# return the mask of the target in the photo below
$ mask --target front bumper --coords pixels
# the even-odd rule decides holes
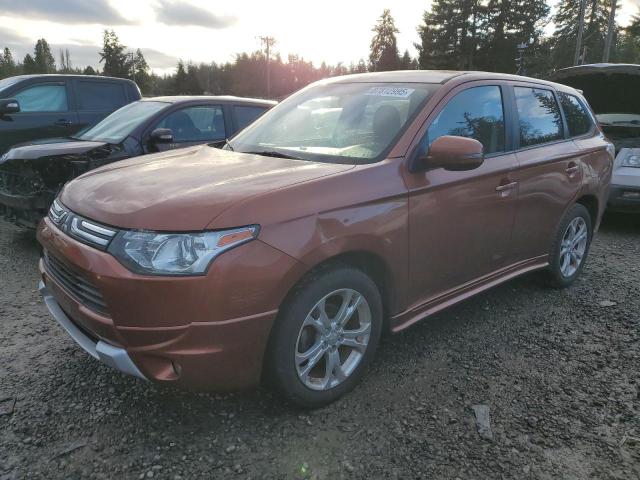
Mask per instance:
[[[607,210],[615,212],[636,212],[640,213],[640,187],[633,186],[617,185],[610,185],[610,191],[607,206]]]
[[[46,216],[38,230],[37,237],[46,253],[63,264],[63,270],[53,271],[46,258],[40,261],[41,276],[51,299],[48,304],[56,303],[72,324],[95,344],[109,345],[120,350],[147,380],[160,383],[170,383],[180,387],[199,390],[235,390],[256,386],[261,380],[263,358],[270,332],[280,303],[299,274],[297,262],[285,254],[257,240],[231,250],[218,257],[204,276],[179,278],[136,275],[126,269],[112,255],[79,242],[63,233]],[[104,311],[98,311],[80,297],[78,288],[92,287],[93,297],[98,291],[105,306]],[[80,345],[92,355],[93,348]]]
[[[124,373],[146,380],[147,379],[133,362],[126,351],[122,348],[111,345],[101,340],[95,340],[83,332],[64,312],[52,294],[51,294],[42,280],[39,285],[39,290],[50,313],[75,341],[81,347],[92,357]]]

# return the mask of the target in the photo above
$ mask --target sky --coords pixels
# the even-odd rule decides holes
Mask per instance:
[[[113,28],[123,43],[132,49],[141,48],[149,64],[156,73],[170,73],[179,59],[196,62],[221,62],[232,61],[236,53],[260,49],[259,35],[276,37],[275,50],[285,57],[289,54],[297,54],[317,65],[324,61],[330,64],[357,62],[360,58],[367,59],[372,34],[371,29],[384,9],[389,7],[399,29],[398,44],[401,53],[406,49],[415,54],[414,42],[418,41],[416,29],[421,22],[423,13],[430,5],[430,0],[325,0],[318,2],[299,0],[235,0],[229,1],[197,0],[0,0],[0,47],[9,46],[17,59],[32,51],[36,40],[43,37],[52,45],[54,56],[58,59],[60,49],[69,49],[73,66],[99,66],[98,57],[104,28]],[[633,14],[638,13],[640,0],[621,0],[617,20],[625,26]]]

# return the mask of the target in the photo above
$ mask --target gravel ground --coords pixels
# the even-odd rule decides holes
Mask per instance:
[[[48,315],[36,292],[38,248],[31,236],[1,224],[0,235],[0,479],[153,478],[410,478],[625,479],[640,478],[640,295],[640,218],[621,216],[607,219],[593,246],[589,263],[581,279],[568,291],[549,290],[540,285],[535,275],[517,279],[446,311],[400,334],[386,339],[364,383],[342,401],[320,410],[305,413],[288,407],[264,390],[232,395],[195,394],[147,384],[112,371],[86,356]],[[477,405],[488,406],[491,432],[477,428],[474,409]]]

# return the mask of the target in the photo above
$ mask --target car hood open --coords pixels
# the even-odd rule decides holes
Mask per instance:
[[[566,68],[556,71],[550,76],[550,80],[581,90],[591,106],[596,113],[640,113],[640,90],[638,86],[640,79],[640,65],[626,64],[592,64]]]
[[[108,144],[102,142],[73,140],[67,139],[49,139],[49,140],[20,145],[14,147],[7,152],[6,160],[31,160],[40,158],[83,154],[98,148],[103,147]]]
[[[352,165],[334,164],[277,158],[219,150],[205,145],[186,149],[121,161],[90,172],[69,183],[60,195],[61,202],[76,213],[105,224],[123,228],[168,231],[203,230],[218,215],[233,205],[246,199],[295,184],[352,169]]]

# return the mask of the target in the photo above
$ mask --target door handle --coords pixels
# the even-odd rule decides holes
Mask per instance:
[[[570,162],[565,171],[566,171],[567,174],[571,175],[575,173],[579,170],[579,165],[573,162]]]
[[[72,125],[72,122],[69,120],[64,119],[60,119],[54,122],[55,127],[56,126],[63,127],[68,127]]]
[[[501,184],[494,189],[498,192],[502,192],[507,191],[513,189],[517,186],[518,182],[509,182],[511,183]]]

